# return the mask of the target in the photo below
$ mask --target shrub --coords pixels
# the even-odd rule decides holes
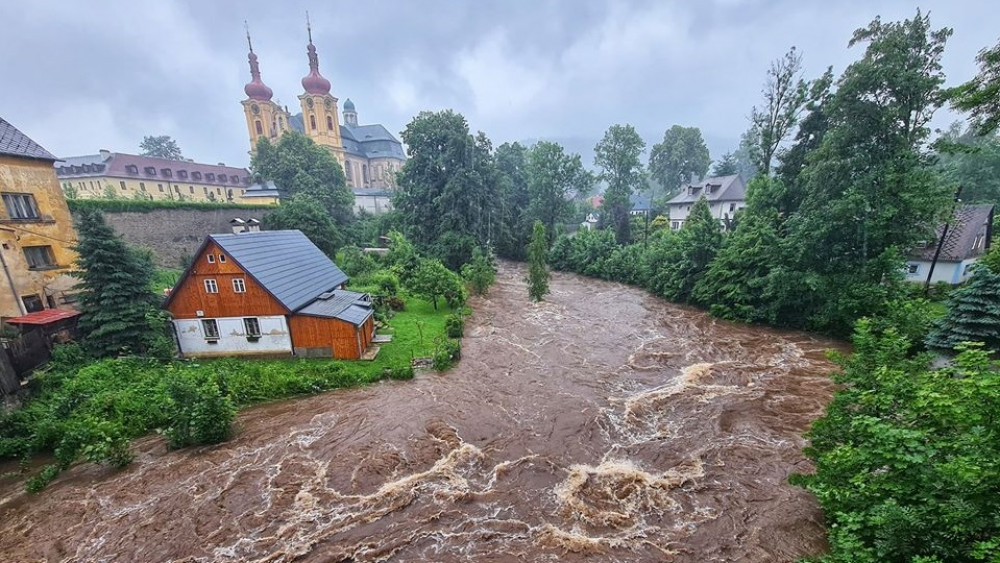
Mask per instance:
[[[411,364],[404,364],[402,365],[386,368],[385,374],[389,379],[398,380],[411,380],[414,376],[414,370]]]
[[[401,311],[405,310],[405,302],[403,299],[396,296],[390,296],[387,301],[389,308],[395,311]]]
[[[337,260],[338,264],[343,271],[353,278],[355,278],[374,271],[378,269],[379,265],[377,261],[372,255],[365,253],[358,247],[350,246],[342,249]]]
[[[172,448],[179,448],[191,445],[219,443],[229,438],[236,413],[236,409],[230,397],[223,393],[218,383],[212,377],[179,375],[168,382],[168,391],[171,403],[169,411],[170,425],[164,432]]]
[[[445,329],[446,335],[450,338],[461,338],[464,334],[464,326],[465,322],[463,316],[456,314],[451,314],[446,317],[445,322]]]
[[[397,296],[400,286],[400,282],[398,277],[389,271],[380,271],[371,276],[370,282],[374,284],[379,288],[379,292],[384,295],[393,296]]]
[[[26,491],[30,494],[36,494],[42,490],[60,474],[60,469],[57,465],[51,464],[45,466],[40,473],[28,479],[25,486]]]
[[[460,358],[461,352],[461,345],[459,340],[449,338],[439,342],[435,349],[433,356],[433,368],[439,371],[443,371],[449,368]]]

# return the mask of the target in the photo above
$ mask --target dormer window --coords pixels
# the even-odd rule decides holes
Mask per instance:
[[[125,168],[127,173],[132,174],[137,174],[138,172],[138,167],[135,165],[127,165]]]
[[[218,177],[218,181],[221,183],[226,183],[227,181],[227,176],[224,174],[219,174]]]
[[[171,178],[173,174],[172,175],[172,170],[168,168],[161,169],[161,171],[163,177],[167,178]]]
[[[215,180],[215,174],[213,173],[206,173],[205,176],[205,180],[209,182],[214,182]]]
[[[189,173],[185,170],[180,170],[177,172],[178,178],[183,179],[187,179]]]
[[[152,176],[156,176],[156,171],[155,167],[151,166],[148,166],[144,168],[145,175],[146,174]]]
[[[202,179],[202,173],[197,171],[196,171],[191,173],[191,178],[194,180],[198,181]]]
[[[230,182],[234,184],[238,184],[239,182],[239,177],[235,175],[231,175],[233,176],[230,176]]]

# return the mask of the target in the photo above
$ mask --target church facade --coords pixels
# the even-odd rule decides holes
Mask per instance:
[[[307,136],[319,145],[328,149],[343,166],[348,186],[356,191],[362,190],[388,193],[395,188],[395,175],[407,160],[401,143],[381,124],[360,125],[355,105],[350,99],[344,101],[342,115],[338,106],[339,100],[331,92],[331,82],[320,74],[317,50],[312,41],[310,29],[307,51],[310,71],[301,81],[304,92],[298,96],[301,111],[295,114],[272,100],[273,92],[262,80],[258,59],[248,38],[251,80],[244,88],[247,98],[242,101],[252,151],[261,137],[276,140],[287,131],[295,130]]]

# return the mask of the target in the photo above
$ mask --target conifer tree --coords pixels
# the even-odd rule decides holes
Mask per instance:
[[[968,284],[954,291],[949,300],[946,315],[937,322],[935,327],[928,336],[926,343],[928,347],[946,353],[953,353],[956,346],[963,342],[983,342],[989,350],[1000,350],[1000,275],[983,264],[976,264],[974,268],[974,273]]]
[[[544,226],[541,221],[535,220],[532,238],[528,250],[529,272],[528,276],[529,296],[533,301],[542,301],[545,295],[549,293],[549,283],[550,274],[547,267],[547,257],[548,251],[547,237]]]
[[[79,256],[77,277],[81,280],[77,287],[81,314],[79,326],[84,335],[82,344],[89,352],[98,357],[114,356],[123,353],[145,353],[156,338],[156,332],[151,326],[151,320],[155,318],[157,297],[151,290],[153,267],[149,255],[129,247],[105,222],[100,212],[95,210],[85,210],[80,215],[77,225],[79,241],[76,247]]]
[[[694,205],[688,217],[678,234],[676,243],[668,253],[666,262],[654,276],[655,291],[667,299],[678,302],[691,302],[695,285],[701,280],[722,244],[722,234],[720,221],[712,216],[709,204],[703,195]]]

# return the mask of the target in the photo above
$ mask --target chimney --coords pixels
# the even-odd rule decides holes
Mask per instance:
[[[99,153],[102,161],[105,161],[109,159],[111,155],[110,151],[106,149],[99,149]]]
[[[246,223],[242,218],[236,217],[231,220],[230,223],[234,234],[238,234],[242,233],[247,232]]]
[[[690,183],[691,185],[695,185],[698,181],[698,177],[696,173],[691,171],[690,176]]]
[[[225,163],[221,162],[220,163],[219,161],[218,166],[225,166]]]

